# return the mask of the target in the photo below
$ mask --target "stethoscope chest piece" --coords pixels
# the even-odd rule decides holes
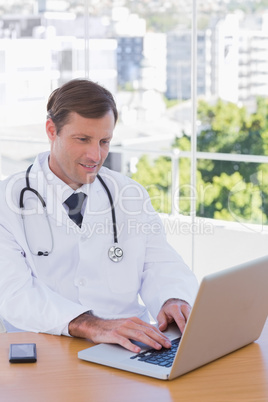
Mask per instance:
[[[108,251],[108,255],[111,260],[111,261],[116,262],[120,262],[123,258],[123,251],[120,247],[116,246],[112,246]]]

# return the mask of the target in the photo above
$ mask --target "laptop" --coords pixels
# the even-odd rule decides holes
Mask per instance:
[[[153,356],[158,352],[145,346],[139,354],[135,354],[118,345],[110,344],[100,344],[78,352],[78,358],[89,362],[96,363],[139,374],[165,380],[171,380],[228,354],[255,341],[260,336],[268,315],[268,294],[267,290],[268,278],[268,256],[205,276],[200,285],[199,290],[183,334],[173,325],[165,332],[172,342],[176,339],[174,356],[169,357],[169,364],[157,363],[157,359],[161,362],[161,356]],[[172,354],[169,349],[162,348],[159,352],[164,355],[167,351]]]

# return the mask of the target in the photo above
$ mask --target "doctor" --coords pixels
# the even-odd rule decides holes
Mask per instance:
[[[99,85],[88,80],[75,79],[52,92],[48,101],[47,110],[46,132],[50,142],[50,151],[38,155],[33,165],[27,171],[13,175],[0,183],[0,314],[6,322],[22,330],[87,338],[94,342],[117,343],[136,353],[141,349],[130,340],[141,341],[154,348],[170,347],[170,342],[163,332],[173,320],[183,332],[198,287],[196,278],[180,257],[167,242],[160,219],[152,207],[148,194],[143,187],[129,178],[103,167],[118,116],[114,100],[110,92]],[[150,324],[149,313],[158,323],[158,328]]]

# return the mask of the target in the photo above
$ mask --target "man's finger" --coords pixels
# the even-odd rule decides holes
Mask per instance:
[[[175,299],[170,299],[163,305],[157,317],[160,331],[164,331],[171,322],[175,321],[181,332],[183,332],[188,318],[191,310],[191,307],[185,302],[181,300]]]
[[[167,348],[171,347],[170,341],[160,330],[155,327],[151,325],[136,324],[134,325],[130,320],[126,320],[121,327],[117,328],[116,331],[118,335],[130,339],[141,342],[153,348],[157,349],[161,349],[163,346]]]
[[[157,317],[158,323],[158,327],[160,331],[164,331],[167,327],[168,326],[168,322],[167,317],[163,310],[160,310],[160,311]]]

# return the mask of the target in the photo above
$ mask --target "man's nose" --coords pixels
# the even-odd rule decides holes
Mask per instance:
[[[101,154],[100,145],[98,144],[90,144],[87,150],[87,158],[93,161],[94,162],[99,162],[101,158]]]

